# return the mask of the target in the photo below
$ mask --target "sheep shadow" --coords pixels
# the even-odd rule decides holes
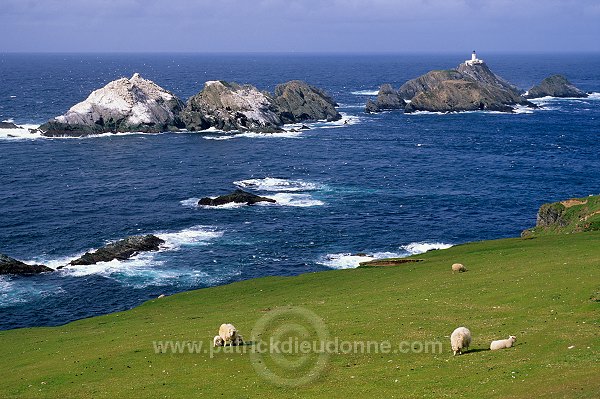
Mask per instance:
[[[476,349],[471,349],[463,353],[463,355],[466,354],[482,352],[486,351],[490,351],[490,349],[488,348],[474,348]]]

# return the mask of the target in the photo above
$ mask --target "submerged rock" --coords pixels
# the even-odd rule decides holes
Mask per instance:
[[[565,97],[584,98],[588,96],[585,92],[579,89],[570,82],[562,75],[554,75],[544,79],[541,83],[531,88],[526,95],[527,98],[537,98],[549,96],[556,97]]]
[[[179,115],[185,104],[171,93],[149,80],[143,79],[137,72],[130,79],[122,78],[111,82],[102,88],[92,92],[86,100],[73,106],[66,114],[56,117],[38,128],[46,136],[84,136],[92,134],[127,132],[134,132],[155,133],[183,128]]]
[[[260,196],[237,189],[232,193],[214,198],[207,197],[203,198],[198,201],[198,205],[211,206],[217,206],[226,204],[231,203],[244,203],[248,205],[252,205],[259,202],[263,202],[276,203],[274,199],[269,198]]]
[[[165,241],[153,235],[152,234],[141,236],[131,236],[126,238],[109,244],[93,252],[89,252],[77,259],[70,262],[69,265],[88,265],[95,264],[99,262],[107,262],[113,260],[126,260],[141,252],[152,251],[158,251],[160,246]]]
[[[20,127],[12,122],[0,121],[0,129],[19,129]]]
[[[275,90],[274,103],[277,108],[277,112],[284,123],[296,123],[310,120],[315,121],[319,120],[336,121],[342,117],[336,109],[337,105],[333,99],[320,89],[309,85],[302,81],[294,80],[278,85]]]
[[[376,101],[368,100],[365,110],[365,112],[370,113],[374,113],[386,110],[392,110],[405,109],[406,103],[398,92],[392,88],[391,84],[383,84],[380,88],[377,97]]]
[[[210,81],[205,83],[203,90],[189,99],[181,114],[181,118],[187,129],[191,131],[204,130],[212,127],[226,131],[234,130],[262,132],[279,132],[283,123],[273,103],[273,99],[267,94],[260,92],[256,87],[249,85],[242,85],[221,81]]]
[[[44,265],[30,265],[0,253],[0,275],[6,274],[25,275],[32,275],[47,272],[53,271],[54,270]]]

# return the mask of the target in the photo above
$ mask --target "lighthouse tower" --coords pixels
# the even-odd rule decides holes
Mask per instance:
[[[471,66],[472,66],[476,64],[482,64],[484,63],[483,60],[478,59],[477,56],[475,49],[472,53],[471,58],[470,60],[466,60],[465,63],[466,65]]]

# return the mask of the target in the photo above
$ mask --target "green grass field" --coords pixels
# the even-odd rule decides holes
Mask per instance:
[[[194,291],[150,301],[129,311],[77,321],[60,327],[23,329],[0,332],[0,397],[113,398],[189,398],[193,397],[264,398],[312,397],[333,398],[383,397],[412,398],[468,397],[473,398],[553,397],[598,398],[600,394],[600,231],[529,239],[507,239],[467,244],[419,255],[423,262],[306,274],[287,278],[270,277]],[[276,333],[299,336],[284,327],[298,330],[305,320],[286,311],[298,307],[314,312],[324,323],[331,338],[347,341],[389,341],[393,347],[404,341],[418,349],[419,342],[442,342],[442,353],[332,353],[310,383],[298,386],[279,386],[255,370],[251,353],[259,339],[227,353],[155,353],[154,341],[201,341],[207,349],[222,322],[232,322],[249,342],[256,321],[284,312],[270,328]],[[290,379],[302,375],[318,357],[293,354],[280,358],[264,356],[261,364]],[[461,324],[471,329],[474,338],[469,352],[453,358],[448,335]],[[495,352],[487,350],[491,340],[517,335],[515,347]],[[469,272],[452,274],[449,267],[456,262],[464,263]],[[309,363],[303,366],[289,365],[304,359]],[[303,334],[311,334],[309,322]]]

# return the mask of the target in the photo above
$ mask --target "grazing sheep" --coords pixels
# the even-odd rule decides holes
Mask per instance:
[[[218,335],[214,337],[213,342],[213,346],[215,347],[219,347],[224,346],[224,340]]]
[[[490,350],[496,350],[500,349],[509,348],[513,346],[513,345],[516,341],[516,336],[509,336],[509,338],[507,339],[491,341]]]
[[[224,347],[225,346],[229,343],[231,346],[237,334],[237,329],[231,324],[222,324],[219,329],[219,336],[223,339],[224,343]]]
[[[235,338],[232,341],[232,345],[235,346],[239,346],[244,345],[244,343],[243,336],[240,334],[236,334]]]
[[[468,270],[463,266],[465,265],[458,263],[456,263],[451,266],[453,274],[454,273],[457,272],[465,272]]]
[[[457,355],[457,352],[462,355],[463,349],[468,349],[472,339],[470,330],[465,327],[457,327],[451,335],[451,346],[453,351],[453,355]]]

